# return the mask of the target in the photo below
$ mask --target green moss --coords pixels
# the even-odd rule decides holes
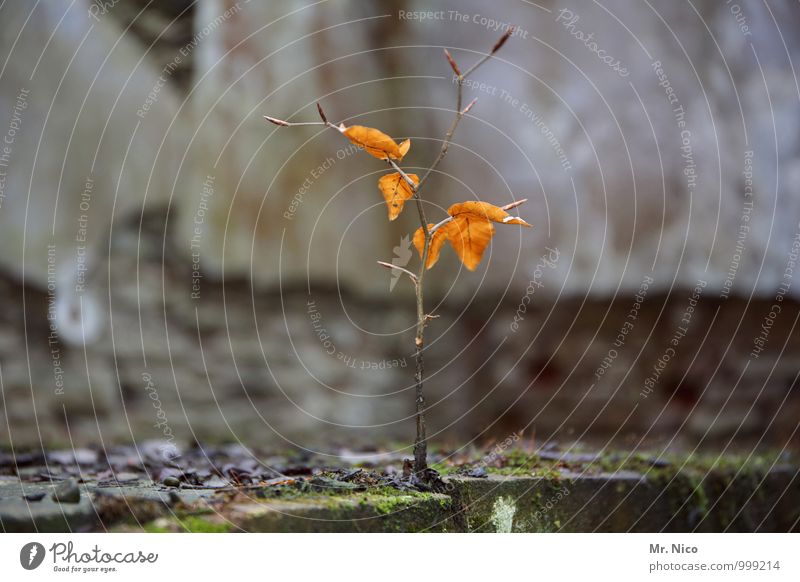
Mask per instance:
[[[415,502],[415,497],[408,495],[398,495],[400,496],[389,497],[389,496],[370,501],[370,503],[377,513],[384,515],[390,514],[407,508]]]
[[[211,522],[199,516],[187,516],[181,519],[180,524],[187,531],[190,533],[228,533],[231,529],[230,524],[222,522]]]
[[[213,521],[201,515],[186,515],[176,518],[163,518],[152,521],[143,525],[144,532],[149,533],[180,533],[184,532],[191,533],[227,533],[231,531],[231,527],[229,523]]]
[[[487,472],[504,475],[530,475],[551,479],[560,479],[563,470],[585,474],[614,473],[622,471],[628,471],[651,476],[665,476],[672,477],[682,471],[690,471],[702,473],[716,472],[738,474],[739,478],[744,474],[762,475],[781,458],[781,452],[766,451],[759,454],[719,454],[699,453],[687,454],[641,451],[632,453],[621,451],[604,451],[591,461],[554,460],[542,460],[535,454],[517,449],[510,449],[501,456],[502,468],[486,467]]]
[[[391,532],[440,531],[453,528],[451,516],[451,498],[436,494],[407,492],[399,493],[395,489],[391,495],[366,493],[354,495],[330,496],[321,495],[305,497],[299,500],[278,502],[274,507],[277,511],[268,511],[243,524],[244,529],[253,528],[257,531],[385,531]],[[295,520],[295,516],[305,519]]]
[[[709,499],[704,484],[704,475],[700,476],[695,473],[693,474],[688,474],[689,480],[692,487],[690,496],[694,503],[694,507],[699,513],[699,517],[703,518],[708,514],[709,508]]]
[[[503,466],[499,467],[495,467],[489,466],[485,468],[488,473],[509,476],[531,476],[554,480],[560,480],[562,476],[560,468],[564,465],[554,461],[541,459],[537,455],[518,449],[511,448],[498,457]]]
[[[143,525],[143,529],[145,533],[171,533],[171,530],[165,525],[164,525],[162,520],[155,520],[157,521],[150,522]]]

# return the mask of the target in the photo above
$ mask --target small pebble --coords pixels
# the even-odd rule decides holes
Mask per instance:
[[[165,478],[162,482],[165,486],[170,487],[180,487],[180,483],[181,484],[179,479],[173,476],[170,476]]]
[[[53,492],[52,495],[53,500],[60,503],[78,503],[80,500],[81,493],[78,485],[74,479],[67,479],[58,485]]]
[[[472,468],[465,473],[466,476],[476,478],[488,478],[488,474],[485,468],[481,466]]]
[[[669,461],[658,457],[649,457],[646,461],[650,463],[650,465],[656,468],[661,468],[670,466],[671,464]]]

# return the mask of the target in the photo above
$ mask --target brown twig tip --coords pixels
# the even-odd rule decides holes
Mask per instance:
[[[462,76],[461,72],[457,64],[448,50],[444,49],[445,55],[452,69],[457,76],[460,77]]]
[[[466,115],[471,109],[474,106],[478,99],[474,98],[462,111],[461,113],[462,115]]]
[[[263,118],[270,122],[276,125],[285,127],[289,127],[290,123],[280,119],[275,118],[268,116],[264,115]]]
[[[323,122],[327,124],[328,122],[327,118],[319,102],[317,102],[317,106],[318,112]]]
[[[512,25],[506,31],[500,38],[496,43],[492,49],[491,53],[493,54],[497,52],[505,43],[509,39],[513,33],[515,29]]]
[[[519,206],[525,203],[529,199],[525,198],[524,198],[508,204],[501,207],[501,209],[507,211],[511,209]]]

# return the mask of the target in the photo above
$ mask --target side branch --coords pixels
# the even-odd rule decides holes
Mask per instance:
[[[463,98],[463,87],[465,80],[498,51],[513,34],[514,28],[510,26],[495,44],[490,52],[470,67],[465,73],[461,74],[460,69],[450,53],[445,48],[444,52],[448,62],[456,75],[456,100],[455,115],[447,131],[439,152],[433,163],[425,172],[414,189],[414,197],[419,210],[421,224],[425,237],[420,272],[418,277],[421,285],[424,277],[426,263],[432,238],[432,234],[428,227],[422,207],[422,203],[419,193],[428,178],[438,166],[446,155],[457,127],[463,117],[474,106],[476,99],[472,100],[466,107],[462,108]]]
[[[323,122],[290,122],[276,118],[264,115],[263,118],[268,121],[276,125],[284,127],[306,126],[319,125],[327,125]]]
[[[458,66],[449,52],[445,48],[445,55],[453,70],[456,74],[457,93],[456,100],[455,116],[447,132],[439,153],[437,157],[420,180],[419,184],[417,188],[419,190],[430,174],[435,170],[446,154],[456,128],[462,117],[471,109],[475,102],[474,99],[466,108],[462,109],[463,85],[465,80],[496,53],[505,43],[513,33],[515,27],[510,27],[506,31],[495,44],[492,48],[491,51],[470,67],[465,73],[461,74]]]
[[[402,272],[409,276],[414,284],[417,285],[418,283],[418,279],[416,275],[412,272],[402,267],[383,261],[375,261],[380,265],[391,270],[397,270]]]
[[[290,122],[280,119],[264,115],[263,118],[273,124],[284,127],[309,126],[317,126],[322,125],[336,130],[341,133],[342,129],[338,126],[329,122],[320,104],[316,103],[318,112],[322,121],[314,122]]]

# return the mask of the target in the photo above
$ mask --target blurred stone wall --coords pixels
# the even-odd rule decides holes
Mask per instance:
[[[401,299],[396,305],[363,294],[337,294],[325,285],[254,293],[248,282],[204,283],[201,299],[191,303],[190,265],[169,260],[162,272],[159,246],[144,249],[138,265],[140,290],[126,284],[124,274],[136,269],[135,258],[121,253],[114,258],[113,333],[89,348],[49,343],[47,323],[39,314],[48,302],[45,293],[27,290],[28,351],[19,346],[25,332],[21,309],[2,312],[0,343],[5,414],[0,417],[18,443],[120,441],[175,438],[179,442],[233,440],[273,447],[311,447],[332,454],[389,441],[408,442],[413,429],[412,303]],[[521,431],[543,442],[552,439],[634,443],[659,441],[675,445],[746,443],[781,446],[794,437],[800,412],[798,305],[787,301],[757,359],[751,353],[774,304],[768,300],[721,299],[708,287],[665,295],[650,287],[637,297],[551,301],[535,297],[524,313],[519,311],[523,296],[448,303],[436,311],[440,316],[430,328],[427,358],[428,427],[435,440],[460,445]],[[19,307],[22,288],[5,283],[0,292]],[[56,380],[56,356],[65,388],[59,392]],[[551,285],[548,272],[538,282]]]
[[[10,56],[0,75],[0,131],[16,127],[0,207],[0,297],[8,307],[0,315],[0,368],[5,422],[16,442],[145,438],[260,439],[269,444],[316,444],[330,450],[394,438],[406,442],[411,429],[411,293],[405,280],[390,289],[390,277],[374,263],[409,251],[402,238],[415,228],[413,211],[390,223],[374,183],[385,168],[332,133],[313,126],[289,130],[265,124],[261,115],[315,121],[318,100],[333,120],[377,126],[397,137],[412,137],[409,169],[424,167],[434,155],[450,117],[454,89],[441,46],[465,65],[493,43],[506,23],[519,27],[497,60],[482,68],[465,97],[480,99],[428,189],[430,216],[471,196],[497,203],[528,197],[520,212],[536,227],[528,232],[502,227],[477,273],[468,273],[447,250],[428,281],[429,303],[440,317],[431,327],[428,360],[431,433],[458,442],[526,429],[542,437],[726,439],[759,437],[781,444],[798,425],[797,284],[786,285],[786,272],[795,255],[800,213],[799,91],[788,60],[798,54],[800,12],[789,1],[745,8],[747,31],[723,3],[671,4],[636,8],[620,1],[595,5],[404,1],[375,3],[335,0],[318,5],[224,1],[92,3],[14,2],[1,8],[0,56]],[[574,35],[590,32],[626,69],[611,70]],[[683,107],[688,139],[677,124],[675,107]],[[433,17],[414,16],[434,3]]]
[[[746,36],[728,7],[712,2],[699,3],[699,13],[675,2],[633,11],[625,1],[570,9],[569,3],[504,2],[488,9],[482,1],[388,3],[332,2],[313,8],[297,3],[294,14],[277,4],[247,5],[235,13],[218,35],[199,46],[192,124],[197,131],[186,157],[196,163],[178,183],[187,187],[180,238],[189,240],[205,177],[213,175],[217,185],[212,224],[204,234],[202,260],[209,272],[242,275],[263,286],[313,276],[371,293],[380,293],[384,285],[380,276],[364,276],[379,249],[390,250],[416,223],[412,212],[387,227],[374,180],[385,168],[377,161],[347,154],[347,141],[318,127],[291,130],[263,125],[262,114],[316,121],[315,101],[321,101],[332,120],[379,126],[392,135],[413,138],[407,165],[422,167],[432,158],[451,116],[454,88],[440,46],[451,46],[458,61],[467,64],[496,40],[498,24],[517,23],[518,33],[493,63],[480,70],[465,95],[480,101],[463,125],[445,164],[430,183],[430,215],[435,216],[452,203],[475,197],[501,204],[523,196],[530,200],[522,211],[537,227],[529,234],[507,233],[486,264],[490,277],[476,279],[445,260],[430,283],[459,297],[525,284],[528,272],[546,243],[570,257],[558,266],[558,288],[568,295],[632,293],[645,273],[652,273],[663,291],[673,286],[691,287],[701,274],[715,287],[728,280],[747,201],[753,203],[748,234],[730,290],[768,298],[779,284],[800,214],[797,84],[788,61],[800,44],[789,23],[800,24],[797,10],[779,1],[774,9],[749,7],[746,14],[751,30]],[[620,77],[574,36],[578,33],[593,34],[607,54],[621,57],[628,75]],[[238,4],[219,0],[201,4],[198,26]],[[429,10],[433,15],[420,20],[399,15]],[[773,18],[790,28],[780,36]],[[335,168],[317,171],[330,156]],[[745,172],[752,183],[745,198]]]

